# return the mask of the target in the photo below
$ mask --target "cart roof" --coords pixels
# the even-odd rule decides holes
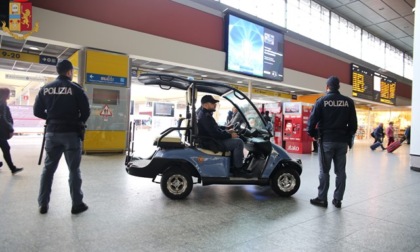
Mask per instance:
[[[238,91],[236,89],[226,84],[220,82],[208,80],[191,80],[175,75],[170,74],[154,73],[145,73],[141,74],[138,80],[146,85],[158,85],[164,89],[176,88],[182,90],[187,90],[194,82],[195,87],[198,92],[202,92],[214,94],[221,96],[232,90]]]

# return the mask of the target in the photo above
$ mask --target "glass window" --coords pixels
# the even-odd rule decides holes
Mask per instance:
[[[413,58],[410,56],[406,54],[404,54],[404,77],[408,79],[413,79]]]
[[[403,52],[394,47],[388,44],[386,44],[385,49],[385,69],[401,76],[403,76],[404,63]]]
[[[383,41],[364,30],[363,29],[362,36],[362,60],[363,60],[377,66],[381,68],[384,68],[385,58],[385,44]]]
[[[258,17],[262,19],[273,23],[280,26],[285,27],[285,0],[268,0],[250,1],[228,0],[220,0],[221,3],[228,5],[247,13]]]

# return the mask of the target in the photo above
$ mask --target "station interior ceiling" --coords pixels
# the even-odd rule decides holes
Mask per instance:
[[[415,0],[396,1],[392,0],[365,1],[347,0],[316,0],[322,5],[366,30],[378,36],[403,51],[412,55],[413,47],[414,21],[414,12]],[[16,60],[0,59],[0,86],[7,86],[19,90],[38,89],[44,82],[56,77],[55,66],[27,62]],[[172,64],[163,64],[157,61],[144,60],[137,58],[132,60],[131,68],[144,72],[159,72],[170,73],[197,79],[213,80],[243,86],[247,86],[250,80],[247,76],[225,73],[217,73],[179,66]],[[66,59],[80,49],[28,40],[16,40],[8,36],[0,35],[0,49],[15,51],[33,54],[53,56],[59,59]],[[268,83],[263,80],[256,80],[252,78],[252,87],[278,92],[297,95],[308,95],[317,93],[310,90],[304,90],[284,85]],[[193,0],[193,2],[204,5],[217,11],[225,7],[216,1]],[[11,72],[15,75],[32,76],[27,80],[10,78],[6,78],[6,74]],[[277,97],[261,97],[257,95],[253,98],[276,102]],[[366,103],[358,101],[358,105],[381,108],[379,104]],[[134,85],[139,82],[133,80]]]

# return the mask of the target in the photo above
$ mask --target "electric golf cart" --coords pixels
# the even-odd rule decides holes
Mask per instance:
[[[302,165],[300,160],[293,160],[283,148],[270,141],[271,132],[267,130],[267,123],[249,98],[240,91],[226,84],[212,81],[196,81],[173,75],[156,73],[146,73],[139,76],[139,81],[146,85],[153,85],[158,86],[163,90],[180,89],[186,92],[186,118],[180,127],[171,127],[162,132],[155,140],[156,149],[150,157],[145,159],[134,156],[134,126],[130,124],[131,129],[129,136],[130,141],[125,163],[127,173],[134,176],[149,178],[154,182],[160,183],[162,192],[171,199],[182,199],[188,196],[192,190],[194,183],[200,183],[204,186],[213,184],[238,185],[250,185],[269,186],[280,196],[288,197],[297,192],[300,186],[300,175],[302,171]],[[212,139],[201,139],[197,127],[196,113],[198,96],[206,94],[215,95],[230,102],[244,118],[245,122],[240,125],[235,125],[234,128],[244,142],[245,148],[248,153],[244,161],[248,163],[247,170],[248,176],[242,177],[231,172],[232,163],[230,152],[221,152],[202,148],[200,142]],[[184,132],[181,136],[177,132]]]

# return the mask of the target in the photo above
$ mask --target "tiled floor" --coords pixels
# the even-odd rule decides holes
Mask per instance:
[[[0,175],[0,251],[206,251],[407,251],[420,251],[420,173],[409,170],[409,146],[405,144],[393,154],[380,151],[371,151],[368,147],[370,141],[357,142],[355,148],[348,155],[347,175],[348,181],[342,209],[337,209],[330,203],[327,209],[310,205],[308,200],[316,195],[318,180],[317,154],[292,155],[303,160],[303,169],[301,189],[291,198],[279,198],[270,189],[256,186],[231,186],[215,185],[207,186],[195,185],[191,195],[184,201],[172,201],[161,193],[160,186],[146,179],[129,176],[124,169],[124,155],[84,155],[82,163],[83,187],[89,210],[79,215],[72,215],[68,184],[68,172],[63,158],[55,177],[49,212],[45,215],[39,215],[36,201],[42,167],[37,165],[41,137],[15,137],[11,139],[12,155],[17,165],[26,167],[22,173],[12,176],[7,167],[3,166]],[[331,197],[333,188],[329,188]],[[331,185],[335,184],[332,176]]]

